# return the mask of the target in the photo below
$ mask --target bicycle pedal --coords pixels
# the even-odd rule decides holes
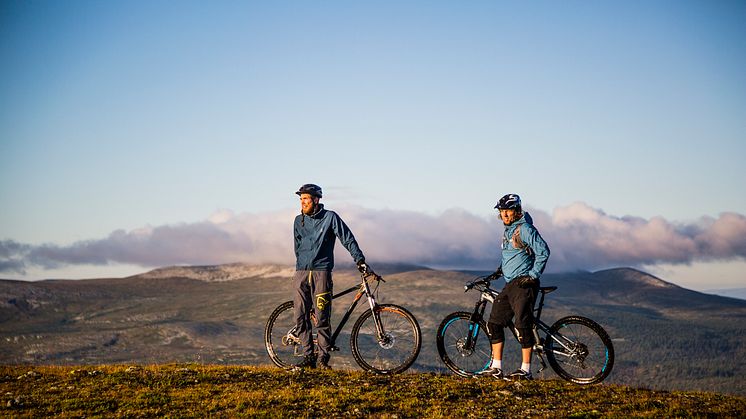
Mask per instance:
[[[336,346],[331,346],[329,349],[330,352],[336,352],[340,351],[340,348]]]

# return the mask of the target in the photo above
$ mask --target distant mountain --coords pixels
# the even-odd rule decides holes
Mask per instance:
[[[239,263],[232,264],[197,266],[176,266],[160,268],[141,274],[133,276],[132,278],[151,279],[178,278],[184,278],[193,279],[210,282],[230,281],[239,279],[256,278],[291,277],[294,271],[294,267],[278,265],[251,265]]]
[[[210,282],[217,282],[251,278],[263,278],[292,277],[295,270],[293,266],[271,264],[261,265],[255,265],[239,263],[232,264],[195,266],[176,266],[160,268],[141,274],[135,275],[130,278],[156,279],[171,278],[187,278]],[[375,265],[375,269],[380,275],[418,270],[426,270],[430,268],[415,265],[383,263]],[[337,270],[353,270],[354,266],[350,264],[339,264]]]
[[[743,307],[743,301],[703,293],[690,290],[665,281],[649,274],[630,268],[618,268],[591,273],[560,274],[546,277],[557,281],[562,284],[564,293],[572,293],[575,298],[582,296],[592,296],[601,299],[604,304],[644,307],[667,312],[674,310],[681,310],[688,311],[697,310],[706,311],[713,308],[720,309],[728,307]]]
[[[128,278],[29,282],[0,280],[0,363],[75,364],[193,362],[260,365],[270,363],[263,346],[263,326],[274,307],[290,298],[292,267],[273,265],[231,265],[162,268]],[[595,272],[548,274],[542,278],[542,285],[558,285],[558,290],[548,295],[543,319],[550,323],[567,314],[582,314],[600,322],[614,340],[617,360],[609,382],[665,389],[691,389],[746,394],[746,382],[740,378],[746,374],[746,301],[690,291],[635,269],[622,268]],[[478,297],[474,292],[464,293],[463,284],[474,277],[475,273],[432,270],[414,266],[381,265],[375,267],[386,279],[378,291],[379,301],[402,304],[415,314],[423,330],[423,348],[413,370],[447,372],[435,353],[434,332],[443,317],[456,310],[470,310]],[[334,355],[333,365],[343,368],[357,368],[349,352],[349,323],[337,342],[342,351]],[[342,267],[333,273],[336,293],[354,285],[359,277],[353,266]],[[516,343],[507,342],[505,362],[511,369],[519,362]],[[350,301],[350,295],[334,301],[334,325]]]
[[[741,299],[746,301],[746,288],[731,288],[727,289],[714,289],[702,291],[705,293],[728,297]]]

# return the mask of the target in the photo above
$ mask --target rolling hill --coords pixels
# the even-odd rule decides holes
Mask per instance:
[[[0,364],[158,364],[174,362],[265,365],[270,363],[263,347],[262,333],[266,319],[273,308],[290,297],[290,267],[236,265],[164,268],[127,278],[27,282],[0,280]],[[746,371],[746,301],[693,292],[634,269],[621,268],[592,273],[584,272],[545,275],[541,284],[560,286],[549,296],[543,319],[549,323],[568,313],[589,316],[604,326],[614,341],[618,360],[608,382],[668,390],[702,390],[745,395],[746,385],[741,378]],[[380,266],[387,282],[379,289],[379,301],[396,303],[408,307],[417,317],[423,332],[423,349],[412,371],[447,372],[436,354],[434,332],[441,319],[454,310],[470,310],[478,295],[463,292],[463,283],[474,276],[468,273],[432,270],[414,266]],[[342,350],[333,359],[334,367],[356,369],[347,344],[349,334],[341,333],[338,344]],[[335,291],[340,291],[357,282],[357,274],[348,268],[335,271]],[[335,313],[341,313],[350,296],[335,301]],[[508,355],[519,351],[508,344],[505,363],[519,362]],[[540,377],[553,378],[547,370]]]

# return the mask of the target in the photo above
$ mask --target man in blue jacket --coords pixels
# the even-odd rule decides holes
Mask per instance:
[[[509,194],[500,198],[495,207],[499,212],[505,228],[502,240],[502,252],[501,263],[496,272],[489,276],[491,280],[503,276],[506,284],[497,300],[493,303],[488,325],[493,357],[491,364],[482,374],[500,378],[506,378],[502,370],[502,356],[505,334],[504,329],[515,316],[514,323],[522,350],[522,363],[520,368],[507,377],[513,379],[531,379],[530,364],[535,339],[532,331],[533,319],[533,309],[539,286],[539,279],[545,268],[550,252],[549,247],[533,225],[530,215],[522,211],[520,196],[513,194]]]
[[[296,332],[299,337],[304,350],[304,359],[295,366],[302,368],[316,368],[317,360],[313,345],[311,311],[315,315],[318,345],[320,368],[329,369],[331,329],[330,320],[333,282],[332,275],[334,264],[334,248],[337,238],[350,253],[361,272],[368,270],[364,256],[349,228],[335,212],[327,210],[318,202],[322,197],[322,189],[314,184],[305,184],[295,193],[300,196],[301,214],[296,217],[294,223],[294,237],[296,261],[296,270],[293,281],[294,291],[294,314],[296,321]]]

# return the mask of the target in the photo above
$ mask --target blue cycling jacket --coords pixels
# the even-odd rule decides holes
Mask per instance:
[[[550,250],[547,244],[533,225],[531,217],[527,212],[520,219],[505,227],[502,243],[502,252],[501,267],[506,283],[521,276],[529,276],[538,279],[543,272],[550,254]],[[514,239],[514,234],[517,228],[520,228],[519,236],[524,245]]]
[[[324,209],[323,204],[319,204],[319,209],[314,215],[307,215],[301,214],[296,217],[294,223],[294,236],[296,260],[296,270],[322,270],[331,271],[334,266],[334,247],[338,236],[343,246],[348,250],[356,263],[364,260],[364,256],[358,245],[354,236],[349,228],[335,212]]]

